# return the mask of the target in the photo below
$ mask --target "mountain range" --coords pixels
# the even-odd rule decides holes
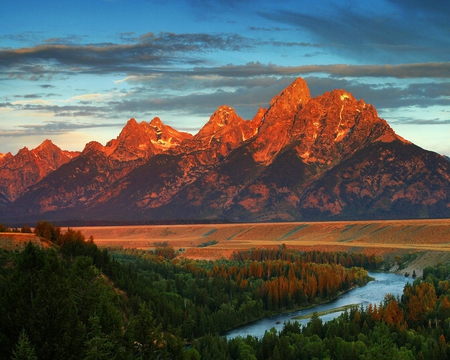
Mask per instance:
[[[313,98],[305,81],[299,78],[271,100],[267,109],[260,109],[252,120],[244,120],[229,106],[220,106],[196,135],[179,132],[156,118],[147,123],[130,119],[117,137],[104,145],[94,141],[87,144],[82,152],[65,152],[48,140],[33,150],[23,149],[16,155],[0,154],[0,221],[27,221],[41,219],[64,222],[76,221],[85,223],[126,222],[228,221],[250,222],[416,218],[450,217],[450,161],[446,157],[419,147],[397,135],[384,119],[380,119],[375,108],[343,90],[334,90]]]

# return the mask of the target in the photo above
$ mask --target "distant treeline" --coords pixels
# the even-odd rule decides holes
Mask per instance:
[[[189,224],[187,225],[196,224],[226,224],[235,223],[227,219],[169,219],[165,220],[55,220],[51,222],[54,226],[65,227],[77,227],[100,226],[123,226],[160,225],[180,225]],[[7,228],[20,228],[22,225],[22,223],[13,223],[9,226],[3,225]]]
[[[11,228],[5,225],[0,223],[0,233],[10,232],[19,233],[32,233],[32,232],[31,228],[27,225],[24,225],[19,228]]]

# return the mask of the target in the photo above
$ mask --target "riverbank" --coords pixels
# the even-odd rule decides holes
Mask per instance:
[[[411,256],[411,260],[408,260],[403,263],[399,265],[397,264],[393,266],[390,270],[390,272],[400,275],[404,275],[406,274],[411,277],[415,273],[417,277],[423,277],[423,270],[427,267],[431,266],[435,266],[439,264],[445,264],[450,262],[450,252],[441,252],[429,250],[430,251],[423,251],[414,253],[415,256]]]
[[[368,273],[375,279],[364,286],[356,287],[353,289],[345,292],[338,297],[331,301],[321,304],[286,313],[270,316],[236,328],[221,335],[231,338],[238,336],[246,337],[248,335],[259,337],[263,336],[265,331],[275,328],[276,331],[281,331],[286,321],[297,321],[293,319],[298,316],[312,315],[315,312],[325,312],[320,318],[324,321],[328,321],[338,316],[341,312],[332,310],[341,307],[356,304],[366,306],[370,303],[378,304],[383,301],[386,294],[388,293],[394,296],[400,296],[406,283],[411,280],[403,276],[390,273]],[[309,319],[296,320],[305,326]]]
[[[316,313],[318,317],[320,317],[338,312],[343,312],[349,309],[360,306],[358,305],[360,304],[349,304],[351,305],[346,305],[338,307],[328,310],[321,311],[319,312],[315,312],[311,314],[304,315],[293,317],[293,320],[304,320],[311,319]]]

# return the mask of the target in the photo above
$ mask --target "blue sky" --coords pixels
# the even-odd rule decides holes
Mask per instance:
[[[298,76],[305,78],[313,96],[338,88],[344,89],[376,107],[381,117],[387,120],[398,134],[426,149],[450,156],[450,3],[446,0],[320,1],[190,0],[154,1],[96,0],[34,1],[33,0],[0,1],[0,153],[16,152],[23,147],[34,148],[47,138],[63,149],[82,150],[87,142],[97,140],[104,144],[117,136],[129,118],[148,122],[155,116],[178,130],[196,133],[206,122],[217,107],[224,104],[234,107],[239,115],[250,120],[260,107],[267,107],[271,99]]]

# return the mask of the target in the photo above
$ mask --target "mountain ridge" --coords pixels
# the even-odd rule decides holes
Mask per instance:
[[[31,185],[11,203],[4,205],[0,217],[21,218],[47,217],[51,219],[155,221],[196,220],[251,221],[285,221],[375,218],[450,217],[450,163],[442,156],[420,148],[396,134],[384,119],[380,119],[375,108],[343,90],[334,90],[312,98],[305,80],[299,78],[272,99],[267,109],[260,108],[252,120],[244,120],[230,107],[222,105],[212,114],[209,120],[195,135],[179,132],[155,117],[149,124],[130,119],[117,137],[104,146],[96,142],[88,143],[82,152]]]

